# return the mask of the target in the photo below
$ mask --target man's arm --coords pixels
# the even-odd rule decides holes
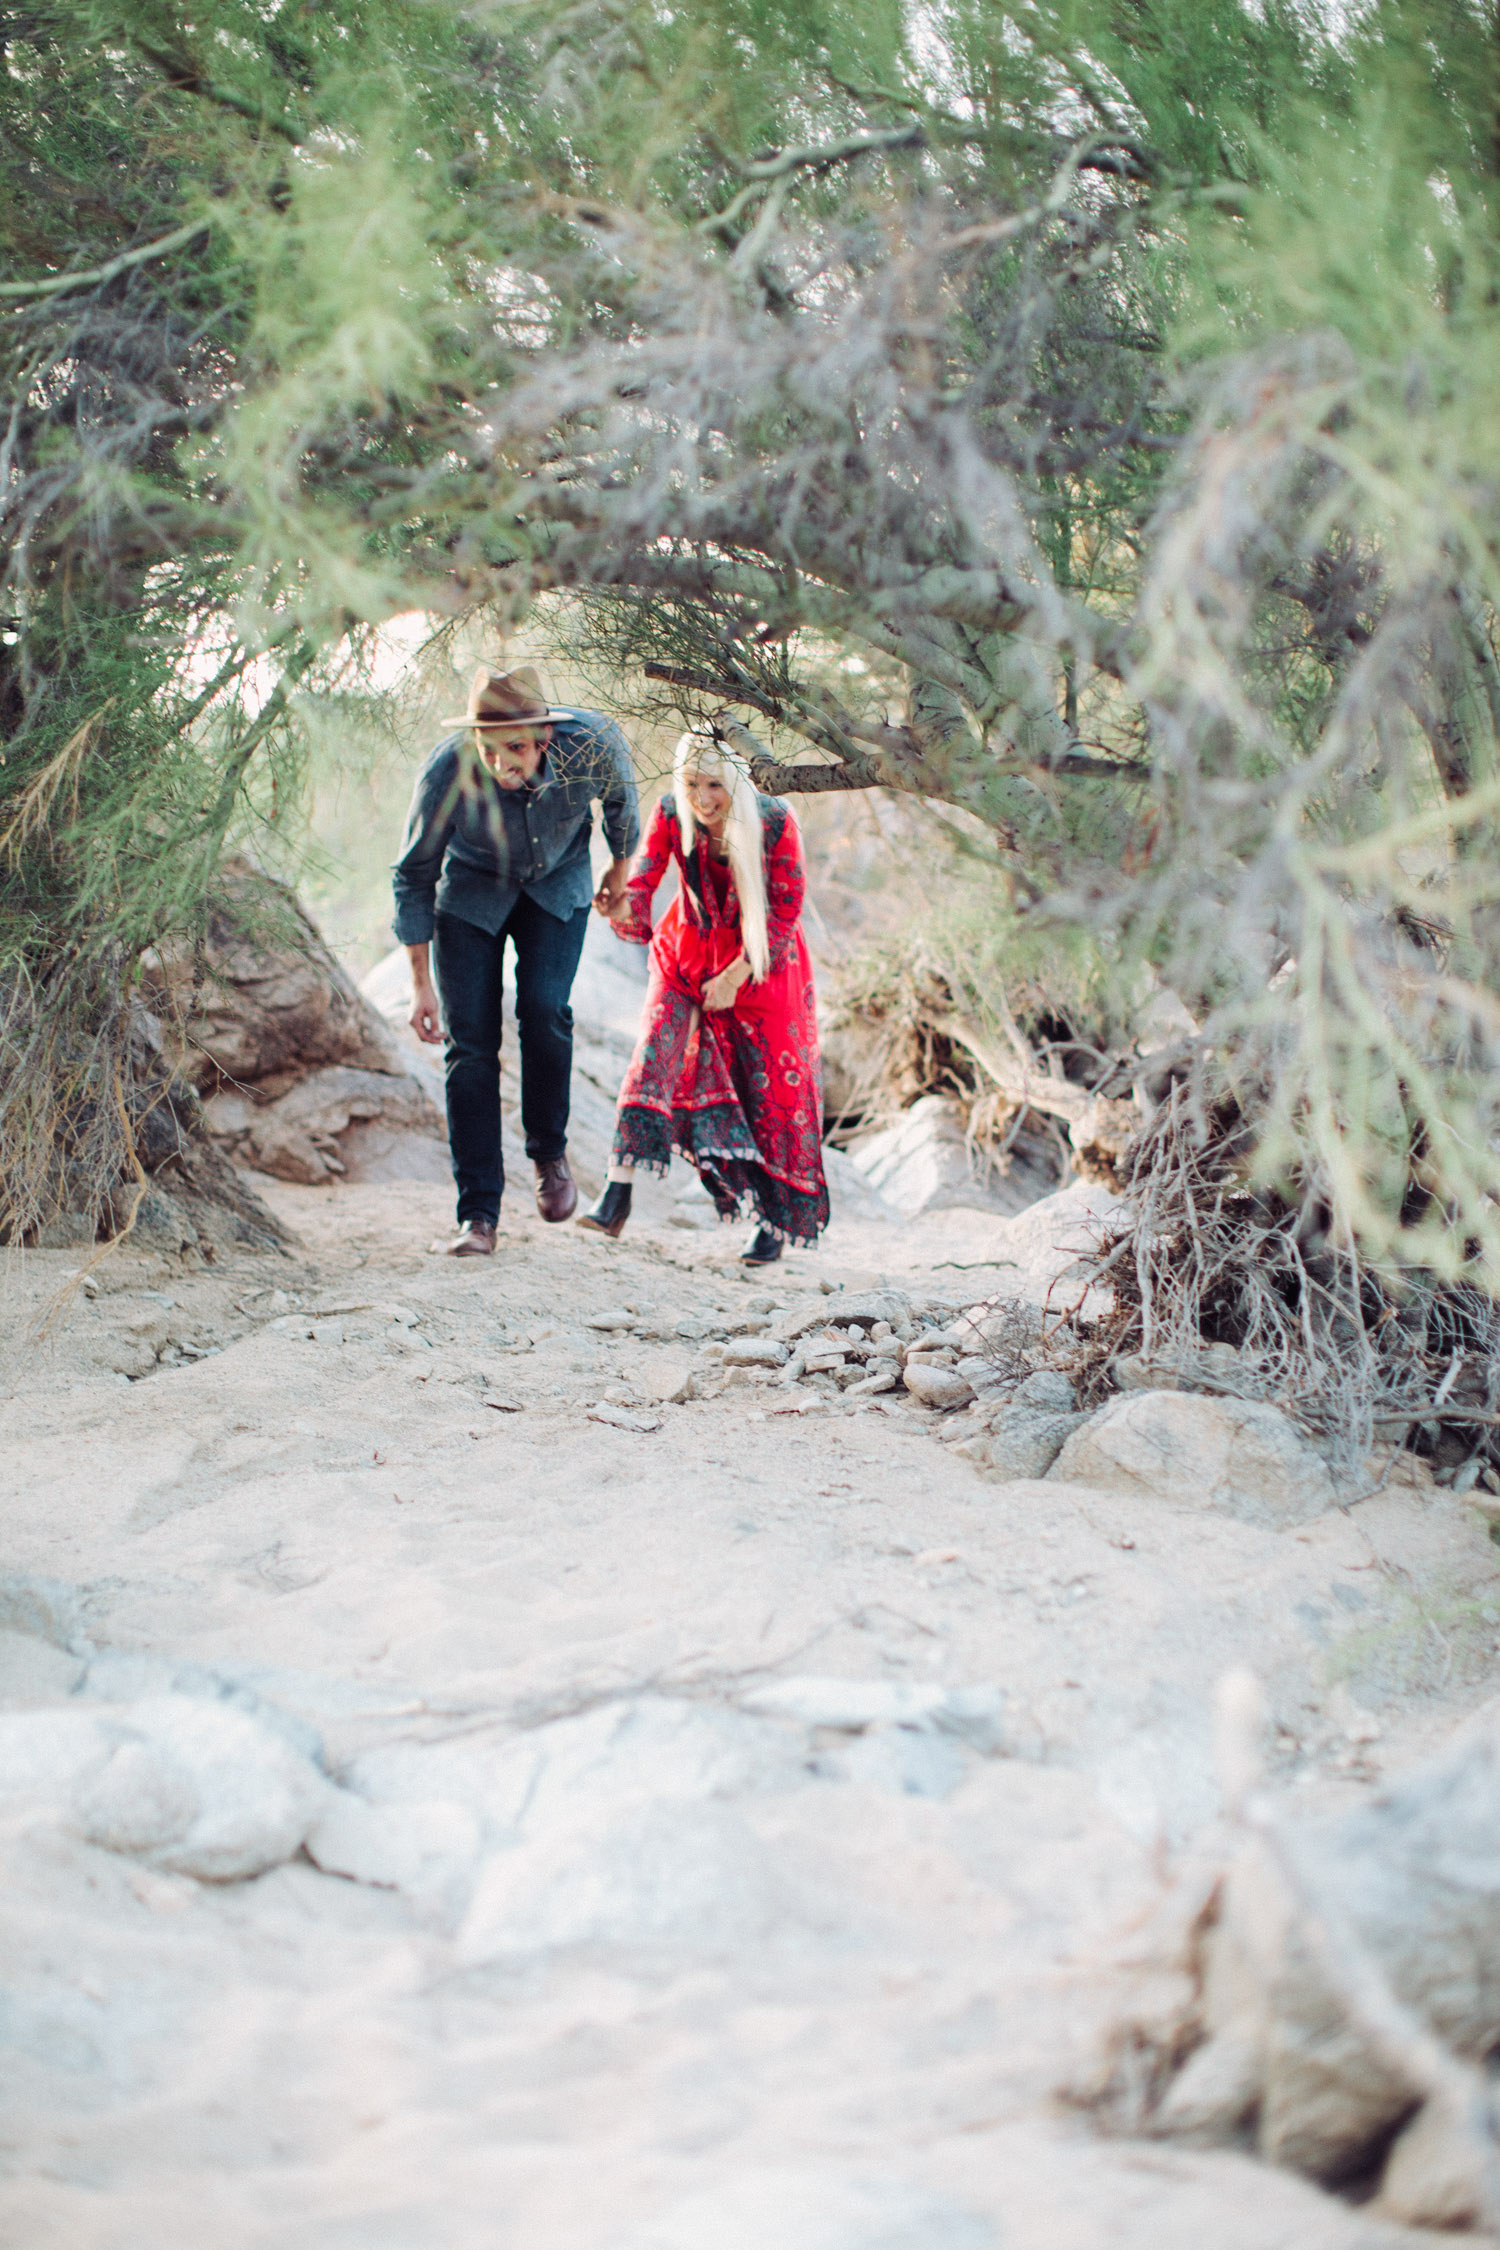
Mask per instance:
[[[599,761],[597,792],[602,810],[605,835],[612,857],[594,901],[596,909],[607,918],[613,917],[624,901],[631,858],[640,841],[639,803],[628,744],[620,728],[609,721],[597,737]]]
[[[408,815],[401,851],[392,868],[395,905],[394,928],[398,943],[422,950],[424,974],[430,979],[425,956],[434,932],[436,890],[458,803],[457,756],[440,751],[428,760],[417,780]]]

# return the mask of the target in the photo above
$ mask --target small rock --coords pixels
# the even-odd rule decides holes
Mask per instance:
[[[1013,1395],[1013,1403],[1061,1413],[1072,1413],[1077,1407],[1077,1397],[1073,1382],[1059,1370],[1043,1368],[1030,1374],[1018,1385]]]
[[[786,1364],[791,1356],[785,1343],[775,1337],[756,1335],[745,1335],[732,1340],[723,1347],[723,1363],[729,1366],[746,1368],[755,1367],[780,1368]]]
[[[587,1419],[637,1434],[649,1434],[662,1428],[660,1417],[641,1411],[602,1403],[588,1410]]]
[[[606,1333],[624,1333],[633,1330],[637,1324],[637,1316],[627,1307],[608,1307],[587,1316],[584,1325],[590,1330]]]
[[[940,1365],[955,1365],[958,1356],[952,1347],[936,1342],[929,1334],[918,1338],[902,1347],[901,1356],[903,1363],[908,1364],[919,1359]]]
[[[966,1404],[975,1396],[971,1384],[954,1369],[946,1366],[934,1366],[922,1358],[908,1361],[904,1371],[905,1388],[922,1404],[932,1409],[951,1410]]]
[[[900,1371],[895,1362],[889,1361],[878,1365],[875,1372],[863,1375],[850,1384],[844,1394],[851,1399],[870,1397],[895,1390],[901,1385]]]
[[[911,1309],[910,1300],[897,1291],[875,1291],[844,1298],[835,1310],[838,1324],[870,1331],[879,1323],[893,1328],[909,1320]],[[823,1295],[803,1300],[775,1319],[772,1332],[790,1345],[828,1324],[832,1309]]]
[[[1050,1473],[1064,1481],[1144,1493],[1175,1505],[1211,1509],[1271,1528],[1303,1522],[1334,1504],[1333,1486],[1326,1464],[1279,1410],[1263,1403],[1178,1392],[1130,1392],[1113,1400],[1068,1439]]]
[[[1005,1482],[1046,1477],[1069,1438],[1082,1426],[1087,1417],[1013,1403],[995,1416],[978,1458],[995,1481]]]

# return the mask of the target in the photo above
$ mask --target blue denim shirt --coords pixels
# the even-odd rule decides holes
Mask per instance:
[[[463,729],[439,742],[417,779],[400,856],[393,866],[396,940],[407,945],[431,941],[436,912],[446,913],[494,934],[501,929],[522,894],[562,921],[590,902],[594,888],[590,858],[593,801],[599,800],[611,855],[622,860],[634,852],[640,835],[638,803],[628,745],[617,724],[597,712],[572,709],[553,718],[551,739],[537,774],[517,790],[502,790],[478,757],[471,731]]]

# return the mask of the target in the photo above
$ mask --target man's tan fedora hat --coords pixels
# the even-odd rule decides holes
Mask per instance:
[[[550,723],[558,713],[549,704],[535,668],[525,666],[508,673],[498,673],[483,664],[476,669],[470,683],[467,712],[440,720],[439,724],[455,727],[470,727],[490,731],[527,731]]]

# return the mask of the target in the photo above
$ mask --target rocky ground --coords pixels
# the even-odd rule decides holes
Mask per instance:
[[[1110,2136],[1076,2102],[1137,1963],[1228,1842],[1210,1736],[1215,1681],[1241,1663],[1266,1685],[1273,1781],[1291,1804],[1359,1803],[1485,1699],[1500,1615],[1500,1559],[1470,1506],[1416,1477],[1295,1507],[1146,1480],[1117,1445],[1042,1477],[995,1482],[977,1412],[938,1410],[873,1377],[914,1344],[951,1369],[940,1335],[960,1309],[998,1295],[1042,1296],[1087,1222],[1080,1191],[1015,1218],[951,1207],[897,1226],[849,1191],[824,1248],[748,1277],[700,1208],[657,1186],[620,1245],[542,1225],[513,1192],[493,1264],[443,1260],[448,1194],[424,1181],[268,1189],[299,1248],[195,1262],[125,1245],[82,1271],[78,1250],[12,1256],[3,1276],[0,1832],[5,1858],[0,2233],[30,2250],[213,2244],[223,2250],[873,2250],[1350,2250],[1436,2239],[1237,2152]],[[841,1335],[860,1365],[808,1366],[808,1339]]]

